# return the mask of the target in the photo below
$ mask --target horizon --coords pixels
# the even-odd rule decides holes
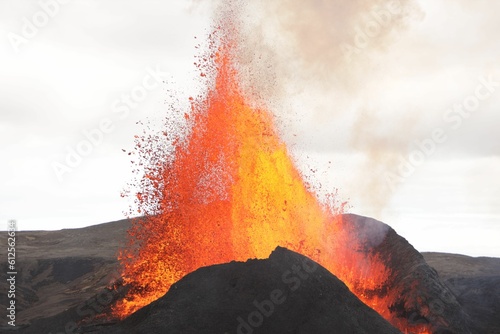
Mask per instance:
[[[131,218],[124,218],[105,222],[96,224],[79,227],[71,227],[59,229],[51,230],[25,230],[17,231],[22,233],[41,232],[54,232],[68,230],[83,229],[91,227],[96,227],[107,224],[115,223],[123,221],[131,220],[142,217],[133,217]],[[445,252],[429,250],[423,251],[416,250],[422,253],[432,253],[447,254],[454,255],[471,257],[476,258],[500,258],[500,257],[494,256],[473,255],[469,255],[460,253]],[[361,216],[355,213],[349,212],[344,214],[350,214],[354,215]],[[275,247],[279,248],[280,247],[289,249],[285,246],[278,245]],[[398,233],[401,237],[405,237],[404,236],[403,236]],[[371,218],[370,216],[366,218]]]

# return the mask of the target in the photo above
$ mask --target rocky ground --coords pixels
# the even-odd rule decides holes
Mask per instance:
[[[93,297],[104,288],[113,280],[119,278],[117,256],[118,249],[123,245],[126,238],[126,232],[130,225],[130,221],[122,220],[79,229],[68,229],[57,231],[48,231],[18,232],[16,236],[16,263],[18,271],[16,286],[16,304],[17,308],[16,321],[18,328],[23,328],[26,324],[36,323],[38,319],[47,319],[75,306],[79,305]],[[0,284],[0,303],[3,307],[7,302],[7,284]],[[7,263],[0,263],[0,270],[5,273],[7,269]],[[0,256],[6,259],[5,249],[3,246],[0,250]],[[2,321],[0,329],[7,330],[6,322]],[[54,328],[54,334],[58,332],[59,328]]]
[[[454,254],[436,253],[423,253],[424,258],[429,265],[435,268],[446,285],[452,290],[458,301],[462,305],[464,312],[468,314],[473,321],[474,326],[474,331],[478,333],[500,333],[500,259],[496,258],[480,257],[472,257]]]
[[[96,326],[83,323],[77,324],[82,318],[92,318],[96,322],[107,322],[93,316],[98,315],[124,292],[105,290],[109,283],[119,278],[116,256],[126,237],[126,233],[131,221],[123,220],[80,229],[53,231],[19,232],[16,239],[18,272],[17,293],[17,326],[15,330],[2,321],[0,331],[14,330],[20,333],[75,333],[79,331],[108,333],[155,333],[150,327],[169,319],[169,332],[189,333],[183,326],[183,322],[175,321],[178,317],[172,317],[172,303],[182,305],[182,298],[190,299],[210,293],[202,289],[204,280],[218,286],[227,294],[218,297],[229,298],[230,292],[237,288],[244,292],[249,283],[244,280],[231,281],[226,278],[240,271],[249,273],[248,277],[253,277],[255,284],[263,284],[256,295],[245,295],[239,310],[241,314],[251,313],[253,298],[268,296],[270,288],[277,286],[284,291],[287,286],[280,286],[278,273],[286,268],[276,265],[276,257],[285,257],[284,265],[291,265],[297,258],[280,249],[267,260],[245,263],[235,263],[205,268],[187,276],[176,284],[176,290],[130,317],[123,323]],[[436,300],[445,302],[443,310],[434,310],[441,318],[434,319],[437,333],[441,322],[452,322],[449,333],[500,333],[500,258],[474,258],[461,255],[437,253],[418,253],[402,238],[390,229],[384,241],[374,249],[381,254],[399,254],[387,258],[393,265],[402,268],[392,279],[392,285],[403,287],[401,301],[406,303],[413,298],[425,296],[429,301]],[[276,319],[288,316],[298,331],[279,332],[276,327],[259,327],[262,333],[321,333],[328,325],[345,326],[346,331],[335,331],[341,333],[363,333],[367,321],[378,325],[389,334],[393,329],[371,312],[360,306],[335,278],[322,270],[311,281],[317,283],[311,286],[304,284],[306,295],[317,296],[309,299],[305,297],[303,309],[289,309],[284,302],[286,312],[280,313],[276,307]],[[232,312],[238,308],[230,300],[214,298],[210,303],[196,303],[197,308],[188,309],[183,305],[186,317],[191,319],[204,310],[210,308],[214,310],[206,320],[216,319],[216,310],[229,312],[226,332],[236,332],[238,318]],[[413,296],[403,289],[415,282],[415,277],[425,278],[419,281],[424,288],[418,296]],[[369,222],[363,217],[351,215],[346,217],[357,229],[364,230]],[[0,304],[4,307],[7,302],[6,284],[1,284],[0,289]],[[264,281],[262,276],[249,274],[267,270],[269,279]],[[326,315],[329,311],[343,316],[330,319]],[[426,311],[416,306],[418,316]],[[0,269],[6,273],[6,264],[1,264]],[[343,314],[346,310],[352,313],[353,317]],[[5,251],[2,247],[0,255],[5,258]],[[301,305],[293,301],[290,305]]]

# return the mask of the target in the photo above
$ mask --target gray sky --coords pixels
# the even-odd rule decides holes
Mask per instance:
[[[371,216],[388,223],[418,249],[500,257],[500,133],[500,23],[495,16],[500,10],[500,1],[397,1],[401,10],[388,13],[388,0],[328,2],[285,0],[270,2],[255,0],[244,20],[247,37],[239,55],[253,75],[252,89],[258,89],[279,121],[280,130],[307,179],[327,190],[334,188],[352,204],[351,212]],[[20,230],[74,228],[122,218],[129,204],[118,196],[131,177],[131,164],[122,149],[131,149],[134,135],[142,129],[134,123],[141,119],[161,119],[168,111],[164,101],[172,88],[187,96],[195,92],[193,60],[211,24],[213,10],[205,5],[195,5],[190,1],[96,1],[35,1],[1,0],[0,13],[0,220],[17,219]],[[54,165],[65,164],[69,152],[78,148],[90,153],[67,170],[54,171]],[[88,133],[97,144],[87,147],[82,142]],[[106,130],[100,138],[95,129]],[[52,4],[43,9],[39,3]]]

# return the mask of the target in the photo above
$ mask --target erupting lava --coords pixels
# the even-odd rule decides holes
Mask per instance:
[[[356,238],[356,234],[342,220],[338,214],[343,212],[345,203],[337,203],[333,194],[330,203],[322,204],[304,182],[277,133],[270,112],[250,107],[250,99],[243,93],[238,81],[239,73],[233,55],[236,41],[226,32],[219,31],[212,35],[211,54],[205,57],[202,76],[207,76],[207,93],[191,100],[191,112],[184,114],[190,129],[186,136],[175,139],[173,152],[158,143],[169,139],[158,136],[137,137],[137,150],[145,173],[139,181],[140,190],[134,194],[140,212],[145,218],[137,219],[129,232],[129,246],[120,253],[124,284],[130,287],[128,294],[113,306],[114,317],[123,318],[164,295],[172,284],[199,267],[233,261],[245,261],[250,258],[266,258],[279,244],[314,259],[346,283],[359,298],[404,331],[407,325],[392,317],[388,307],[391,303],[390,297],[383,287],[390,273],[380,258],[363,248]]]

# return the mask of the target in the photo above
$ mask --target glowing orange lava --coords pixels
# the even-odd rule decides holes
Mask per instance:
[[[184,114],[189,126],[188,135],[175,139],[173,153],[158,145],[158,137],[143,137],[136,140],[145,173],[139,182],[140,190],[135,194],[140,213],[146,217],[136,220],[130,231],[129,245],[120,254],[124,284],[130,287],[128,295],[113,306],[113,315],[123,318],[164,295],[172,284],[199,267],[232,261],[245,261],[250,258],[266,258],[279,245],[301,253],[317,261],[342,280],[363,301],[400,328],[407,326],[392,318],[388,308],[390,304],[389,294],[380,293],[390,273],[380,258],[369,252],[362,252],[354,234],[338,214],[343,212],[345,203],[336,204],[334,199],[328,205],[320,203],[315,195],[305,184],[276,131],[272,115],[268,111],[251,108],[238,83],[238,69],[232,61],[234,41],[225,35],[219,42],[212,42],[213,53],[206,57],[207,64],[203,69],[203,75],[214,76],[208,82],[206,95],[191,99],[191,112]]]

